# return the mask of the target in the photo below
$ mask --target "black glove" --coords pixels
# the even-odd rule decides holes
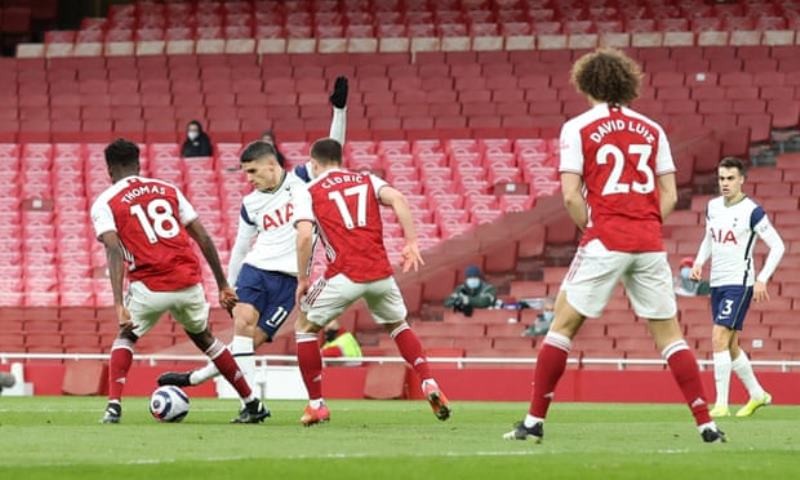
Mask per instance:
[[[333,91],[329,98],[330,102],[334,107],[339,108],[345,108],[347,103],[348,91],[348,81],[347,77],[343,76],[336,77],[336,79]]]

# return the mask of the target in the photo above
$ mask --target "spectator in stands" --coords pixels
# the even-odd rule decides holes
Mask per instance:
[[[197,157],[207,157],[212,156],[213,151],[211,141],[208,135],[203,130],[202,126],[199,121],[193,119],[187,126],[187,137],[182,146],[182,157],[186,158]]]
[[[674,280],[676,295],[689,297],[698,296],[706,296],[710,294],[709,282],[702,280],[695,280],[691,278],[694,261],[693,257],[684,257],[680,263],[678,274]]]
[[[275,150],[277,160],[280,166],[284,168],[286,163],[285,156],[279,151],[274,132],[271,128],[262,133],[261,137],[261,141],[272,145]]]
[[[551,297],[547,297],[544,301],[541,312],[537,316],[533,324],[529,326],[522,334],[524,336],[542,336],[546,335],[555,316],[554,309],[555,300]]]
[[[361,349],[358,341],[352,333],[340,327],[338,321],[334,320],[326,326],[324,330],[325,340],[321,350],[322,356],[331,358],[335,357],[354,358],[358,358],[362,357]]]
[[[465,282],[457,287],[445,302],[445,306],[453,309],[453,311],[462,312],[466,317],[471,317],[475,308],[483,309],[493,307],[497,301],[496,290],[494,286],[484,280],[478,266],[471,265],[465,269]]]

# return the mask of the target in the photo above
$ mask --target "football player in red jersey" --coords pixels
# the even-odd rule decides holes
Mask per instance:
[[[621,280],[637,316],[647,319],[650,332],[674,376],[695,419],[702,439],[707,442],[725,441],[725,436],[711,420],[695,357],[683,337],[676,315],[677,311],[670,269],[662,239],[662,221],[673,211],[677,198],[674,165],[665,132],[656,122],[627,107],[638,95],[641,73],[638,65],[619,51],[603,49],[582,56],[572,68],[572,83],[592,104],[588,111],[566,122],[562,129],[560,167],[562,192],[567,212],[583,233],[579,248],[561,287],[555,307],[555,318],[538,354],[529,414],[504,438],[522,440],[529,438],[542,441],[543,424],[557,384],[564,371],[572,340],[587,317],[600,317],[615,287]]]
[[[131,365],[135,342],[156,324],[163,313],[168,312],[180,323],[193,343],[211,359],[225,378],[233,385],[245,404],[238,417],[232,420],[237,423],[258,423],[270,415],[252,391],[230,352],[208,329],[209,308],[201,283],[200,264],[191,247],[190,239],[197,243],[214,274],[220,293],[220,304],[230,311],[238,299],[226,281],[215,246],[199,219],[194,209],[179,189],[169,183],[140,176],[139,149],[135,143],[120,139],[108,145],[105,151],[106,162],[113,184],[96,199],[90,211],[96,236],[105,245],[114,300],[120,331],[111,349],[108,404],[101,422],[106,423],[119,423],[122,411],[121,406],[122,391]],[[130,282],[128,295],[123,300],[123,285],[126,268]]]
[[[313,213],[328,262],[324,275],[313,286],[309,285],[308,268],[311,257],[313,221],[297,221],[298,278],[297,297],[302,310],[296,325],[297,356],[301,372],[310,400],[300,421],[307,426],[329,420],[329,411],[322,397],[322,360],[317,340],[319,331],[354,302],[363,298],[376,322],[382,325],[395,341],[401,354],[422,380],[422,390],[439,420],[446,420],[451,415],[448,401],[432,376],[419,339],[406,322],[407,311],[383,243],[383,227],[379,209],[382,204],[393,209],[403,230],[406,243],[403,252],[404,271],[417,270],[422,262],[410,209],[404,195],[374,175],[342,169],[342,147],[336,140],[328,138],[316,141],[311,150],[312,180],[308,187]]]

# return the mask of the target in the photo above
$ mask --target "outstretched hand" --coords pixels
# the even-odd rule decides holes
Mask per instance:
[[[341,109],[346,107],[349,87],[348,86],[348,79],[344,76],[338,76],[335,81],[334,88],[329,98],[331,104],[335,107]]]
[[[411,242],[406,244],[402,250],[403,266],[403,274],[413,269],[415,273],[418,271],[420,265],[425,265],[425,263],[421,256],[417,242]]]

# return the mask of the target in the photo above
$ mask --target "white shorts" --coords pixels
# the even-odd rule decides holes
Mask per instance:
[[[200,333],[208,327],[209,305],[206,301],[203,287],[199,284],[182,290],[171,292],[153,292],[143,283],[139,281],[131,282],[125,303],[135,327],[133,333],[140,337],[146,333],[154,326],[165,312],[169,312],[176,321],[189,333]]]
[[[634,310],[638,316],[648,319],[669,319],[676,315],[677,309],[673,285],[673,279],[665,252],[630,253],[607,250],[600,240],[595,239],[579,249],[560,288],[565,291],[568,303],[581,314],[587,317],[600,317],[617,284],[621,279]]]
[[[308,293],[303,299],[300,306],[301,310],[306,313],[309,321],[320,326],[324,326],[336,318],[349,306],[360,298],[364,299],[373,318],[378,324],[390,324],[406,320],[407,310],[401,293],[393,276],[377,281],[365,283],[357,283],[352,281],[343,274],[339,274],[329,279],[320,278],[313,284]]]

